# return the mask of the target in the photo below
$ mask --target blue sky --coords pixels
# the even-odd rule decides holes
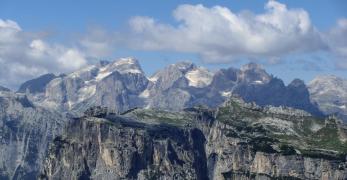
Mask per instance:
[[[119,42],[107,44],[112,52],[94,56],[89,53],[89,49],[80,48],[79,40],[91,36],[90,33],[96,29],[102,31],[103,36],[121,36],[129,37],[129,21],[135,17],[142,17],[140,22],[147,22],[145,18],[153,19],[157,24],[153,32],[161,32],[160,25],[170,25],[175,33],[183,23],[175,18],[173,13],[180,6],[184,4],[192,5],[192,8],[196,8],[198,4],[202,4],[205,10],[211,10],[215,6],[220,6],[228,9],[233,13],[238,15],[246,11],[250,12],[254,15],[264,14],[268,11],[263,7],[269,2],[264,0],[243,0],[185,1],[181,0],[173,1],[137,1],[133,0],[123,1],[108,0],[104,1],[84,1],[80,0],[72,1],[63,0],[57,1],[34,0],[30,1],[8,0],[0,0],[0,18],[4,21],[11,20],[20,26],[21,42],[32,43],[35,39],[43,40],[44,44],[49,44],[51,50],[58,44],[63,47],[45,54],[53,54],[69,52],[70,49],[78,49],[79,53],[66,53],[74,56],[87,54],[88,64],[95,58],[103,58],[111,60],[126,56],[132,56],[137,58],[148,75],[168,64],[183,60],[188,60],[211,69],[224,68],[231,66],[238,67],[245,63],[252,61],[263,64],[268,71],[281,78],[287,83],[296,77],[308,81],[318,74],[333,74],[343,77],[347,77],[345,62],[346,58],[345,54],[337,54],[331,50],[327,51],[323,48],[311,48],[294,49],[296,53],[291,53],[293,47],[286,52],[286,48],[276,51],[271,51],[271,46],[263,53],[250,51],[252,57],[247,56],[247,49],[240,52],[220,54],[213,61],[202,52],[203,48],[196,49],[197,44],[193,44],[185,51],[176,46],[168,46],[165,41],[156,36],[157,43],[155,47],[139,47],[132,45],[121,46],[123,39]],[[318,2],[314,0],[279,0],[278,3],[285,5],[288,10],[302,9],[308,13],[310,22],[314,28],[322,34],[332,31],[340,19],[347,18],[347,2],[343,0],[322,0]],[[16,75],[16,72],[8,72],[14,76],[12,80],[17,82],[8,83],[3,72],[0,83],[12,87],[19,83],[27,78],[52,70],[54,72],[75,70],[71,68],[64,68],[63,64],[61,68],[55,68],[42,60],[42,68],[35,68],[35,59],[31,58],[22,69],[28,68],[31,73]],[[344,49],[346,43],[329,40],[330,49],[337,48]],[[10,55],[4,55],[5,63],[10,65],[13,61]],[[142,41],[152,41],[147,34],[141,34]],[[58,58],[57,62],[63,62],[61,57],[49,55],[44,57]],[[268,60],[273,57],[278,60],[274,63]],[[86,63],[74,63],[76,68]],[[347,38],[342,36],[345,31],[341,30],[341,38]],[[195,43],[205,43],[208,41],[199,41]],[[298,46],[298,44],[290,44],[287,46]],[[159,48],[162,42],[165,48]],[[219,27],[218,23],[210,26]],[[236,37],[230,37],[233,42]],[[18,63],[25,63],[21,59]],[[231,44],[237,47],[239,44]],[[311,46],[316,43],[306,45]]]

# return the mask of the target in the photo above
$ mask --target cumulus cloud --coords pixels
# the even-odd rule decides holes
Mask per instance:
[[[82,36],[79,41],[79,45],[80,45],[83,52],[87,53],[88,56],[92,57],[96,57],[103,58],[104,56],[108,56],[112,54],[115,49],[113,48],[116,47],[116,40],[115,36],[113,32],[106,31],[106,30],[100,27],[91,27],[86,34]]]
[[[308,12],[299,8],[294,9],[276,1],[270,0],[265,4],[263,13],[257,14],[248,11],[234,12],[223,6],[206,7],[202,5],[190,5],[186,4],[178,6],[172,13],[176,21],[174,24],[162,23],[153,18],[141,16],[134,17],[129,20],[129,27],[122,31],[113,32],[97,27],[90,28],[86,33],[73,39],[75,46],[53,43],[49,41],[39,33],[27,32],[14,21],[0,19],[0,85],[14,88],[24,81],[48,72],[63,73],[75,70],[88,64],[88,59],[103,58],[109,57],[117,49],[133,49],[153,51],[171,51],[197,54],[207,63],[221,63],[234,61],[244,57],[250,59],[267,59],[269,64],[282,64],[286,56],[324,51],[337,56],[333,61],[338,68],[347,69],[347,19],[341,19],[327,32],[319,32],[311,22]]]
[[[330,48],[331,51],[336,55],[335,58],[335,63],[337,68],[342,69],[347,69],[347,23],[347,19],[339,19],[334,27],[331,28],[328,32],[324,34],[325,39]]]
[[[173,50],[179,52],[197,53],[207,62],[218,62],[229,61],[238,57],[246,56],[249,57],[264,57],[275,58],[291,53],[310,52],[327,48],[321,37],[320,33],[316,29],[311,23],[308,13],[302,9],[288,9],[285,5],[275,1],[269,1],[265,6],[265,12],[261,14],[256,14],[246,11],[235,13],[226,7],[216,6],[209,8],[202,5],[180,5],[173,13],[174,18],[178,21],[178,25],[173,25],[161,23],[152,18],[139,16],[131,19],[129,23],[130,24],[131,34],[128,41],[129,45],[134,48],[148,50]]]
[[[11,88],[15,88],[24,81],[38,76],[47,72],[60,73],[72,71],[81,67],[87,64],[84,53],[79,51],[77,48],[69,47],[65,47],[64,45],[47,43],[39,34],[26,32],[15,22],[10,20],[4,20],[0,19],[0,65],[1,63],[0,72],[0,84]]]

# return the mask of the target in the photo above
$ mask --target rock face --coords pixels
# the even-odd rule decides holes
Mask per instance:
[[[233,94],[237,94],[248,102],[255,102],[262,106],[270,105],[277,106],[286,106],[304,110],[314,115],[319,116],[323,115],[313,102],[312,104],[310,100],[310,95],[305,84],[300,80],[297,79],[287,86],[284,85],[283,81],[268,74],[261,66],[254,63],[249,63],[238,69],[231,68],[227,69],[222,69],[214,73],[210,72],[206,69],[195,65],[189,62],[182,62],[170,65],[159,71],[149,78],[145,76],[137,60],[133,58],[123,58],[119,60],[111,63],[107,62],[101,62],[64,76],[54,78],[54,79],[43,77],[30,81],[22,85],[19,92],[26,92],[28,97],[36,104],[48,108],[60,111],[74,111],[80,113],[93,106],[106,106],[121,112],[133,107],[142,107],[178,111],[188,107],[192,107],[198,105],[205,105],[214,108],[221,104],[229,97]],[[39,88],[41,93],[35,93]],[[38,87],[33,86],[39,83]]]
[[[2,91],[0,94],[0,179],[35,179],[42,166],[42,161],[46,155],[48,144],[52,141],[53,137],[61,133],[63,123],[66,121],[64,117],[56,113],[47,111],[42,108],[36,107],[23,95],[19,95],[11,92],[6,92]]]
[[[280,106],[285,106],[304,110],[314,115],[319,116],[323,116],[323,113],[321,113],[317,106],[310,102],[310,95],[304,82],[298,79],[293,80],[288,86],[284,85],[283,81],[277,78],[270,78],[269,83],[259,84],[254,84],[242,83],[236,86],[234,92],[243,98],[246,102],[254,102],[259,105],[263,106],[267,105]]]
[[[42,93],[44,92],[46,87],[49,82],[55,78],[57,78],[58,77],[53,74],[46,74],[34,79],[30,80],[22,84],[19,88],[17,92],[22,93],[26,93],[27,91],[32,94]]]
[[[318,104],[321,111],[327,114],[335,114],[346,121],[347,121],[347,80],[345,79],[339,78],[335,76],[319,76],[313,80],[309,84],[309,89],[311,96],[313,102]]]
[[[333,77],[319,78],[310,83],[309,90],[301,80],[296,79],[287,86],[281,80],[270,75],[259,65],[252,63],[245,65],[240,69],[228,68],[214,73],[188,62],[173,64],[147,79],[136,59],[124,58],[114,62],[102,62],[63,76],[46,75],[23,84],[18,93],[0,87],[0,179],[196,179],[332,179],[347,179],[347,127],[335,116],[324,118],[315,118],[311,114],[320,116],[322,111],[327,114],[337,112],[340,118],[344,112],[346,87],[344,80]],[[243,100],[234,97],[233,93],[239,95]]]
[[[66,179],[80,179],[84,178],[103,179],[152,179],[163,178],[170,179],[174,178],[182,179],[186,178],[191,179],[203,179],[207,174],[205,162],[200,163],[201,159],[204,155],[203,148],[199,148],[203,145],[204,139],[196,139],[192,140],[192,138],[203,138],[200,130],[192,131],[183,130],[173,127],[159,126],[147,127],[143,124],[139,124],[131,122],[114,122],[116,127],[110,126],[104,119],[88,118],[74,121],[68,132],[69,138],[55,139],[51,156],[55,156],[46,161],[44,173],[42,177]]]
[[[121,112],[133,107],[142,105],[141,100],[138,96],[144,90],[147,85],[148,81],[136,60],[132,58],[125,58],[112,63],[102,62],[96,65],[92,65],[66,76],[56,78],[49,82],[46,87],[44,97],[39,99],[33,99],[35,103],[49,108],[61,111],[69,111],[74,110],[78,112],[83,112],[90,107],[99,105],[106,106]]]
[[[347,128],[335,119],[316,119],[306,112],[289,108],[268,107],[264,108],[233,99],[216,110],[211,110],[203,108],[190,108],[180,112],[172,113],[166,111],[146,109],[133,109],[121,115],[109,113],[101,108],[99,113],[96,109],[89,111],[86,116],[71,121],[62,136],[56,137],[51,146],[40,175],[40,179],[169,179],[333,179],[347,179],[347,173],[346,152],[347,152],[346,140]]]

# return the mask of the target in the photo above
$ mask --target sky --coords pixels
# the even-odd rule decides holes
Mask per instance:
[[[142,67],[148,76],[167,65],[180,61],[191,61],[214,71],[220,68],[239,67],[248,62],[255,62],[263,65],[266,70],[288,83],[295,78],[303,79],[307,83],[316,76],[330,74],[347,78],[347,0],[280,0],[276,1],[256,0],[233,0],[185,1],[181,0],[171,1],[137,1],[133,0],[121,1],[107,0],[103,1],[61,0],[57,1],[35,0],[30,1],[8,0],[0,0],[0,85],[15,89],[23,82],[46,73],[68,73],[101,60],[108,60],[112,61],[122,57],[134,57],[138,59]]]

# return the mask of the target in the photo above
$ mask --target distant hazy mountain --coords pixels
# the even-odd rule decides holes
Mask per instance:
[[[46,74],[37,78],[30,80],[26,82],[21,85],[17,92],[24,93],[28,91],[30,93],[34,93],[32,94],[44,92],[47,84],[52,80],[57,77],[53,74]]]
[[[9,91],[11,90],[2,86],[0,86],[0,91]]]
[[[151,77],[147,78],[136,59],[132,58],[124,58],[110,63],[104,62],[89,66],[65,76],[55,77],[53,80],[49,81],[54,76],[48,75],[24,83],[20,89],[20,92],[26,92],[31,100],[37,104],[46,107],[62,111],[74,110],[78,112],[82,112],[91,106],[98,105],[109,107],[121,112],[134,107],[142,107],[172,110],[178,111],[186,107],[190,107],[198,105],[205,105],[211,107],[215,107],[221,104],[232,94],[236,94],[243,98],[246,102],[254,102],[260,105],[286,106],[301,109],[309,112],[315,115],[321,116],[322,114],[316,106],[310,102],[310,95],[304,82],[298,79],[295,80],[287,86],[279,79],[268,74],[260,65],[253,63],[249,63],[238,69],[233,68],[223,69],[213,73],[204,68],[189,62],[181,62],[170,65],[158,71]]]
[[[347,80],[334,76],[319,76],[312,80],[309,84],[309,89],[311,96],[312,101],[318,104],[321,111],[327,114],[331,114],[334,113],[346,120],[347,118]]]

